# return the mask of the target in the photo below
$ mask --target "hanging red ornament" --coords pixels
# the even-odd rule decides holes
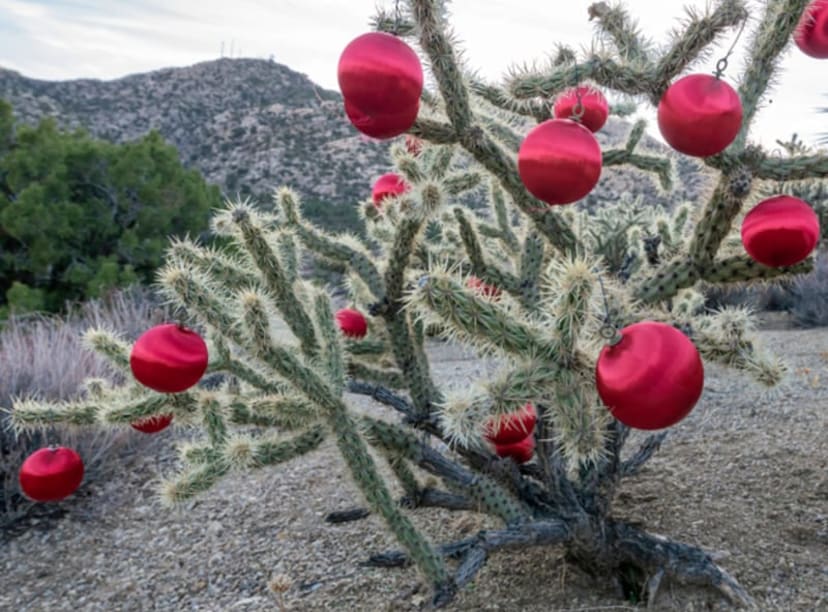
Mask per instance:
[[[804,11],[795,31],[794,36],[795,44],[806,54],[817,59],[828,59],[828,0],[814,0]]]
[[[755,260],[764,265],[772,267],[792,266],[804,260],[814,249],[819,239],[820,233],[819,218],[811,207],[801,199],[786,195],[778,195],[762,201],[745,216],[741,228],[742,242],[747,253]]]
[[[646,430],[654,430],[671,426],[683,419],[694,407],[702,393],[704,378],[703,365],[697,348],[687,336],[672,326],[659,322],[643,321],[624,328],[620,331],[621,339],[617,344],[605,346],[601,352],[596,365],[596,383],[599,396],[616,419],[630,427]]]
[[[491,418],[486,425],[485,437],[494,444],[514,444],[533,434],[537,419],[537,414],[533,403],[528,403],[516,412],[497,418]]]
[[[501,294],[501,289],[495,285],[487,284],[477,277],[473,275],[466,280],[466,286],[480,294],[488,298],[498,298]]]
[[[703,74],[694,74],[683,77],[671,85],[662,96],[657,112],[658,123],[661,134],[671,147],[680,152],[697,157],[706,157],[714,155],[726,149],[736,137],[741,127],[742,119],[742,105],[737,92],[727,83],[713,75]]]
[[[419,110],[418,103],[399,112],[393,113],[381,113],[369,115],[359,110],[346,100],[344,104],[346,114],[354,127],[367,136],[378,139],[385,139],[397,136],[405,132],[415,123]]]
[[[405,42],[393,35],[381,32],[371,32],[362,35],[351,41],[342,52],[338,65],[338,81],[349,117],[356,127],[368,135],[373,135],[354,121],[354,116],[370,118],[374,123],[382,125],[385,129],[379,131],[376,126],[369,126],[374,132],[381,131],[384,135],[375,137],[387,138],[404,133],[413,124],[423,86],[423,71],[418,56]],[[390,125],[395,123],[398,130],[394,135],[388,133]],[[403,125],[402,116],[411,117],[409,125]],[[393,122],[387,117],[394,117]]]
[[[534,435],[529,435],[518,442],[509,444],[495,444],[495,452],[498,456],[503,458],[510,457],[514,459],[517,463],[522,464],[531,460],[533,455],[536,444]]]
[[[589,86],[579,86],[560,94],[556,100],[553,107],[555,119],[571,119],[578,103],[579,94],[583,113],[578,121],[594,133],[601,129],[605,124],[609,114],[609,107],[608,102],[601,91]]]
[[[167,428],[173,420],[173,414],[165,414],[163,415],[155,415],[147,417],[131,423],[131,427],[138,431],[149,434],[157,433]]]
[[[400,196],[410,190],[410,185],[399,175],[395,173],[388,173],[381,176],[374,184],[372,190],[372,200],[375,207],[380,208],[384,200],[388,197]]]
[[[193,386],[201,379],[208,365],[208,352],[206,344],[196,332],[185,327],[174,324],[161,324],[150,329],[140,336],[133,346],[130,357],[130,364],[133,375],[138,382],[154,390],[164,393],[175,393],[183,391]]]
[[[406,149],[408,153],[415,157],[419,156],[422,151],[423,145],[423,141],[415,136],[410,135],[406,135],[405,139],[405,143]]]
[[[340,329],[345,336],[355,338],[361,338],[365,336],[367,332],[367,321],[361,312],[353,309],[345,308],[337,311],[335,315],[335,319]]]
[[[574,202],[586,196],[595,186],[600,178],[602,166],[602,153],[598,142],[593,134],[585,127],[569,119],[552,119],[544,122],[532,129],[522,142],[518,155],[518,168],[521,180],[531,194],[550,205],[566,204]]]
[[[35,501],[42,502],[58,501],[67,497],[77,490],[83,480],[84,466],[80,456],[74,450],[64,447],[49,447],[39,449],[27,457],[19,469],[18,479],[22,492],[29,498]]]

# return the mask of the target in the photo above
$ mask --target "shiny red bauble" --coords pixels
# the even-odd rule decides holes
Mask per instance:
[[[598,142],[593,134],[583,125],[567,119],[553,119],[544,122],[532,129],[521,144],[518,155],[518,169],[521,180],[531,194],[550,205],[566,204],[574,202],[586,196],[595,186],[600,178],[602,166],[602,153]]]
[[[702,393],[704,380],[703,365],[697,348],[687,336],[672,326],[660,322],[642,321],[619,330],[622,338],[617,344],[604,347],[599,356],[596,367],[596,383],[599,397],[617,420],[630,427],[646,430],[653,430],[668,427],[680,421],[692,410]]]
[[[756,261],[769,267],[781,267],[794,265],[802,261],[812,252],[819,240],[820,229],[818,216],[808,204],[799,198],[786,195],[777,195],[761,202],[745,216],[741,229],[742,242],[747,253]]]
[[[604,126],[609,114],[609,105],[602,92],[590,86],[581,86],[565,91],[559,95],[554,104],[554,117],[560,119],[570,119],[577,105],[579,94],[583,109],[583,113],[579,121],[592,132],[596,132]]]
[[[138,431],[149,434],[157,433],[167,428],[171,423],[173,419],[173,414],[165,414],[163,415],[155,415],[141,419],[130,424],[132,428]]]
[[[525,463],[531,460],[533,455],[536,444],[533,435],[529,435],[519,442],[508,444],[495,444],[495,451],[498,456],[503,458],[510,457],[520,464]]]
[[[84,472],[84,465],[79,455],[74,450],[64,447],[41,448],[28,456],[21,466],[18,475],[20,487],[25,496],[35,501],[42,502],[58,501],[67,497],[77,490],[82,481]]]
[[[537,414],[533,403],[527,403],[519,411],[497,418],[493,418],[487,423],[485,437],[494,444],[511,444],[516,443],[532,435],[537,421]]]
[[[805,10],[794,33],[795,44],[806,54],[817,59],[828,59],[828,0],[814,0]]]
[[[728,147],[736,137],[741,127],[743,114],[741,101],[736,91],[727,83],[713,75],[703,74],[694,74],[683,77],[671,85],[661,98],[657,112],[658,123],[661,134],[670,146],[679,152],[698,157],[707,157],[719,153]]]
[[[384,139],[395,137],[407,131],[414,123],[419,111],[419,103],[398,112],[367,114],[358,109],[346,100],[344,106],[348,120],[362,133],[373,138]]]
[[[372,200],[375,207],[380,208],[383,202],[386,198],[399,196],[405,193],[410,189],[410,185],[399,175],[395,173],[387,173],[378,178],[375,182],[372,188]]]
[[[335,319],[340,329],[345,336],[355,338],[360,338],[365,336],[367,332],[367,322],[362,313],[353,309],[346,308],[338,310],[335,314]]]
[[[367,135],[379,138],[389,138],[403,133],[413,125],[423,87],[423,70],[416,53],[402,40],[390,34],[379,32],[370,32],[362,35],[351,41],[342,52],[337,68],[338,81],[346,106],[346,111],[354,126]]]
[[[133,375],[138,382],[156,391],[164,393],[174,393],[183,391],[195,385],[202,377],[208,365],[208,350],[204,341],[196,332],[185,327],[174,324],[161,324],[150,329],[140,336],[133,346],[130,357],[130,364]]]
[[[485,283],[477,277],[472,275],[466,280],[466,286],[484,296],[490,298],[498,298],[501,294],[501,290],[499,287]]]

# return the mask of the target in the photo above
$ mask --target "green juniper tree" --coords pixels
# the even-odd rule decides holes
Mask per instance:
[[[371,512],[380,515],[403,549],[370,557],[378,567],[413,563],[433,588],[435,606],[448,603],[498,550],[563,545],[570,562],[627,593],[640,593],[653,602],[663,579],[712,587],[736,604],[751,604],[750,595],[700,547],[652,534],[613,515],[613,498],[621,480],[637,472],[662,444],[667,432],[652,433],[638,448],[621,456],[630,431],[603,406],[596,390],[595,363],[616,329],[644,320],[669,324],[687,334],[705,361],[742,369],[762,385],[773,386],[784,377],[785,367],[760,347],[745,310],[704,311],[703,285],[765,282],[809,271],[811,258],[790,267],[768,268],[745,255],[733,222],[758,200],[753,183],[768,180],[784,182],[828,176],[828,156],[808,153],[777,159],[746,139],[753,119],[807,1],[770,1],[758,17],[737,91],[744,111],[740,132],[727,150],[702,160],[716,180],[707,202],[661,211],[634,200],[591,213],[574,207],[549,206],[533,197],[522,183],[515,158],[528,123],[550,119],[550,99],[581,80],[657,104],[666,88],[713,43],[742,25],[748,14],[743,0],[720,0],[705,13],[693,14],[662,50],[643,40],[624,8],[600,3],[589,8],[604,43],[581,55],[563,47],[547,68],[515,69],[502,87],[485,84],[463,70],[440,0],[411,0],[395,14],[380,14],[374,25],[419,44],[438,87],[423,94],[419,117],[408,132],[426,144],[416,155],[402,144],[391,146],[395,167],[411,186],[403,195],[360,208],[368,239],[323,232],[302,218],[299,195],[284,187],[275,192],[275,207],[266,213],[245,202],[232,203],[213,219],[212,229],[231,243],[232,250],[209,249],[187,240],[173,242],[158,282],[183,321],[204,330],[211,355],[207,371],[227,375],[222,387],[162,395],[133,383],[115,389],[91,380],[84,399],[59,405],[23,399],[14,406],[14,423],[21,429],[62,422],[79,426],[118,425],[163,413],[204,430],[202,441],[181,447],[181,471],[163,484],[163,500],[173,505],[207,490],[232,470],[268,467],[312,451],[330,434]],[[499,372],[462,393],[437,385],[425,346],[430,331],[500,358]],[[344,337],[337,327],[328,294],[300,278],[296,263],[309,252],[319,265],[345,274],[351,305],[369,314],[369,333],[363,338]],[[500,520],[501,528],[439,545],[412,524],[408,513],[426,505],[484,513]],[[536,409],[531,462],[498,457],[487,440],[487,428],[529,403]],[[637,123],[623,148],[602,151],[603,166],[629,164],[653,174],[665,190],[671,188],[671,162],[636,150],[645,126]],[[85,336],[90,345],[128,373],[131,347],[107,330],[93,329]],[[363,415],[347,404],[345,392],[368,395],[390,408],[387,420]],[[385,460],[405,493],[405,505],[394,499],[368,447]],[[488,208],[476,210],[457,203],[468,194],[488,200]],[[294,337],[284,342],[273,334],[278,317]],[[254,436],[237,432],[240,425],[257,425],[262,433]],[[469,283],[472,278],[498,291],[484,292]]]

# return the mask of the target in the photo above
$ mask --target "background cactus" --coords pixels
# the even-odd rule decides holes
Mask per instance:
[[[419,152],[397,143],[390,148],[394,169],[411,187],[400,195],[359,207],[369,240],[326,232],[302,219],[299,194],[280,187],[268,213],[247,202],[232,202],[213,219],[213,230],[227,241],[224,251],[181,240],[172,244],[158,283],[183,322],[201,331],[208,342],[211,372],[226,375],[218,389],[195,387],[177,394],[154,393],[135,383],[97,389],[84,400],[64,404],[22,400],[13,407],[14,424],[21,429],[57,423],[123,425],[154,414],[173,414],[176,423],[201,427],[204,439],[181,448],[181,471],[163,484],[163,500],[172,505],[201,493],[231,471],[274,465],[312,451],[331,434],[371,512],[379,513],[404,550],[372,556],[372,565],[414,564],[434,588],[434,604],[447,604],[497,549],[563,544],[572,563],[611,580],[623,593],[644,593],[653,602],[663,577],[716,588],[735,603],[750,604],[750,595],[702,549],[654,535],[612,516],[612,498],[621,479],[636,472],[663,442],[667,432],[654,433],[624,460],[621,453],[630,431],[603,406],[595,385],[596,359],[623,327],[645,320],[673,325],[692,340],[704,360],[743,370],[761,384],[774,387],[785,375],[785,367],[760,347],[745,309],[706,310],[703,288],[728,283],[765,283],[811,270],[812,258],[788,268],[766,268],[743,253],[737,230],[739,219],[762,197],[760,186],[823,179],[828,175],[828,156],[798,149],[781,159],[747,142],[748,127],[807,1],[768,2],[755,28],[738,90],[744,111],[742,129],[731,147],[702,161],[715,180],[707,204],[688,202],[668,211],[631,198],[599,210],[548,206],[531,196],[522,184],[514,157],[529,122],[548,120],[553,97],[582,81],[657,103],[669,84],[714,41],[738,28],[748,16],[742,0],[721,0],[706,13],[693,15],[663,50],[650,49],[620,6],[594,5],[589,10],[608,46],[581,56],[564,49],[546,69],[514,70],[503,87],[481,83],[463,71],[439,0],[411,0],[398,15],[379,14],[374,24],[418,43],[431,67],[439,91],[424,92],[419,117],[409,131],[425,143]],[[432,377],[425,342],[429,332],[475,347],[481,356],[499,356],[499,372],[459,393],[439,388]],[[409,508],[429,505],[491,514],[504,527],[439,546],[410,522]],[[343,272],[350,305],[370,317],[366,338],[345,338],[338,331],[329,297],[298,274],[298,264],[308,253],[323,267]],[[524,464],[496,456],[486,438],[486,426],[531,402],[537,408],[534,459]],[[666,190],[672,187],[672,160],[635,152],[645,126],[634,124],[624,149],[603,151],[603,166],[629,164],[647,172]],[[86,340],[128,374],[129,346],[105,330],[91,330]],[[344,391],[368,395],[393,409],[387,420],[364,416],[345,403]],[[404,505],[393,499],[376,465],[377,458],[387,461],[406,494]],[[273,333],[276,318],[286,323],[293,339],[283,340]],[[443,485],[421,484],[423,472],[439,478]],[[256,436],[236,431],[247,424],[261,428]]]

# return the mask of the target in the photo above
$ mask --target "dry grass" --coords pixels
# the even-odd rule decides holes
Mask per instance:
[[[31,396],[58,401],[76,397],[84,380],[89,377],[101,377],[116,383],[118,375],[105,360],[82,345],[80,339],[84,330],[94,326],[105,326],[133,339],[147,328],[161,321],[165,313],[159,307],[159,302],[147,289],[136,288],[113,294],[109,299],[84,303],[64,317],[33,315],[11,318],[0,325],[0,410],[10,410],[13,398]],[[69,445],[81,454],[86,468],[84,486],[104,476],[116,463],[110,459],[124,456],[135,444],[144,445],[149,441],[130,432],[110,429],[88,430],[73,430],[58,427],[16,436],[7,428],[7,415],[3,411],[0,415],[0,528],[16,523],[31,513],[36,507],[20,495],[17,480],[18,469],[25,457],[38,448],[51,444]]]

